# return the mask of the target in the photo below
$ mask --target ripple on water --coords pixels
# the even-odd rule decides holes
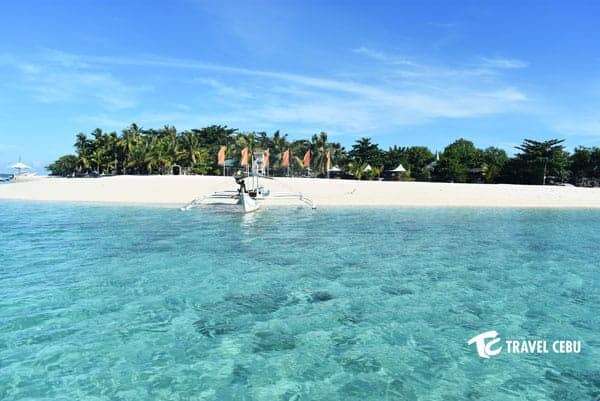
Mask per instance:
[[[600,397],[599,351],[600,265],[597,259],[597,244],[600,239],[600,211],[457,209],[329,209],[314,211],[278,208],[247,216],[204,210],[185,214],[170,209],[6,202],[0,209],[0,244],[0,362],[0,399],[255,400],[588,400]],[[490,361],[480,360],[465,341],[477,333],[492,329],[498,330],[503,338],[537,336],[553,339],[574,338],[583,342],[581,355],[502,356]]]

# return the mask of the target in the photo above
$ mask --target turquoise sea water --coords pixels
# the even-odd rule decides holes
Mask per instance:
[[[597,400],[600,396],[600,262],[600,212],[579,210],[445,209],[274,209],[246,215],[207,210],[187,212],[164,208],[0,202],[0,400]],[[502,338],[574,339],[582,341],[581,354],[514,355],[505,352],[491,359],[481,359],[466,339],[486,330],[497,330]]]
[[[4,174],[0,173],[0,183],[6,183],[10,181],[13,177],[13,175],[11,174]]]

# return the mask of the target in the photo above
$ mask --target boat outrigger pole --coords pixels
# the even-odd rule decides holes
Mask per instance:
[[[235,181],[238,186],[238,190],[219,191],[195,199],[180,209],[185,211],[204,205],[218,204],[235,205],[241,206],[244,213],[252,212],[258,210],[261,202],[282,199],[294,199],[316,210],[314,202],[309,198],[305,197],[302,193],[285,192],[279,193],[273,193],[267,188],[259,184],[259,178],[272,179],[274,178],[264,176],[254,171],[248,175],[244,175],[242,171],[238,171],[234,176]],[[250,185],[247,184],[247,178],[250,178]]]

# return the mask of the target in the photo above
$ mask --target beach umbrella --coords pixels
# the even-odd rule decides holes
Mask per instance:
[[[366,172],[372,171],[372,166],[371,168],[370,164],[367,164],[363,171]]]
[[[406,170],[402,165],[403,164],[399,164],[395,169],[391,170],[388,171],[393,172],[398,172],[402,173],[407,171]]]

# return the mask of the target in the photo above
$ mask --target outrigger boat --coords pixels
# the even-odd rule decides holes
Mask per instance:
[[[9,167],[14,170],[14,172],[11,179],[17,182],[28,181],[38,179],[39,177],[35,171],[29,166],[21,162],[19,157],[19,162],[15,163]]]
[[[254,172],[246,176],[238,173],[234,177],[237,185],[239,186],[237,190],[231,190],[215,192],[211,194],[200,197],[193,200],[180,210],[185,211],[205,205],[236,205],[240,207],[244,213],[254,212],[260,208],[260,203],[271,200],[284,199],[294,199],[316,210],[314,202],[309,198],[300,193],[289,192],[273,193],[267,188],[259,184],[259,177],[269,179],[273,179]],[[250,180],[249,189],[246,185],[246,179]]]

